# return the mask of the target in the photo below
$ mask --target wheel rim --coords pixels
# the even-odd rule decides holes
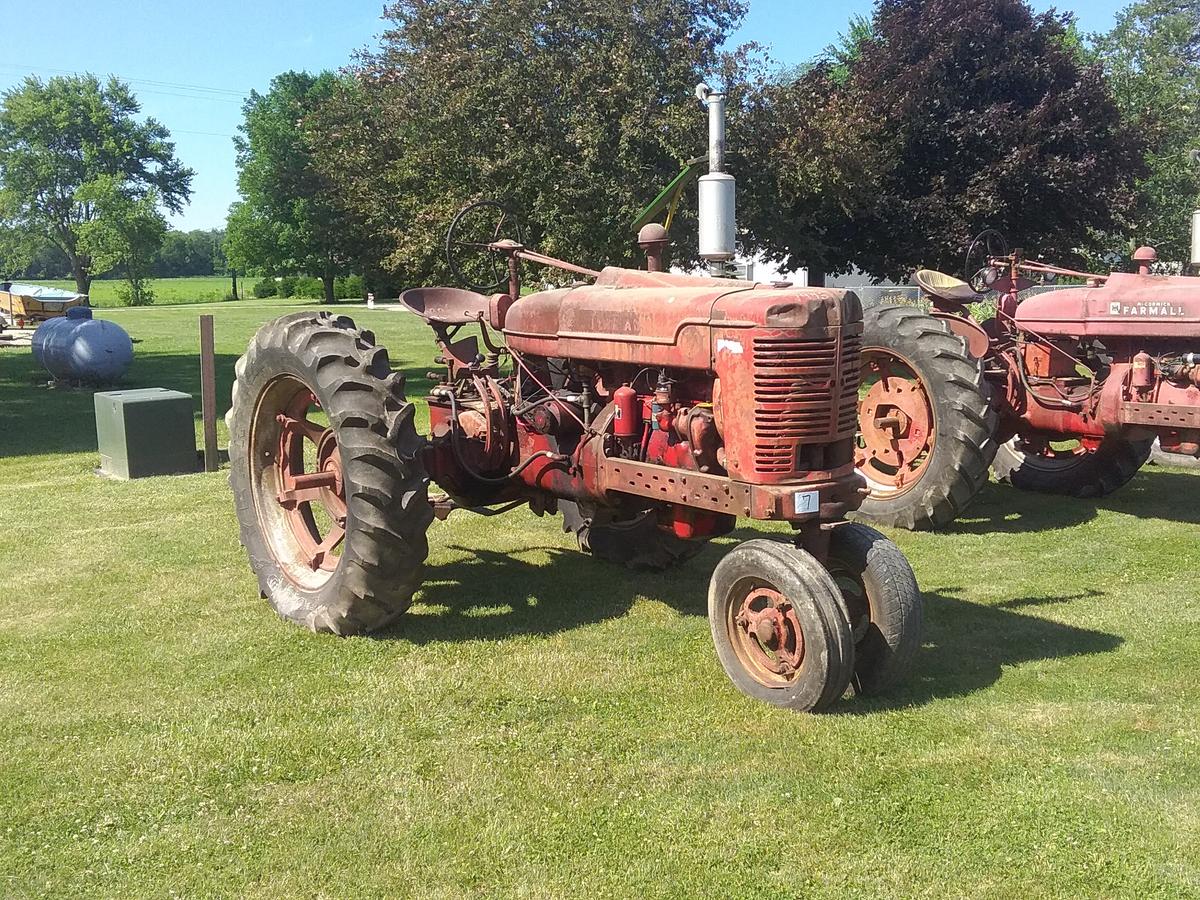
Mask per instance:
[[[735,585],[733,602],[728,604],[726,626],[731,645],[743,669],[762,685],[769,687],[786,687],[795,680],[803,664],[805,649],[803,631],[792,602],[776,589],[761,581],[754,580]]]
[[[341,457],[334,428],[322,421],[325,417],[312,389],[297,377],[283,375],[269,383],[260,396],[253,421],[251,443],[256,452],[252,466],[253,487],[259,524],[267,545],[283,573],[298,586],[311,589],[324,583],[337,568],[346,532],[347,507]]]
[[[858,435],[855,458],[856,466],[868,483],[872,495],[894,497],[912,489],[923,476],[933,455],[936,428],[934,412],[924,383],[911,364],[901,356],[883,349],[871,348],[862,352]]]

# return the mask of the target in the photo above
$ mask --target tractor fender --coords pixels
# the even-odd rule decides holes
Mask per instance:
[[[963,339],[971,356],[977,359],[982,359],[987,356],[990,349],[990,338],[986,331],[974,320],[953,314],[936,311],[930,311],[929,316],[945,322],[953,334]]]

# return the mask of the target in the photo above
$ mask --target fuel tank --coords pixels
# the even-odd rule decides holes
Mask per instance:
[[[861,320],[861,307],[855,294],[839,289],[781,287],[753,282],[606,267],[592,285],[542,292],[523,297],[508,310],[504,328],[507,344],[521,354],[709,370],[714,369],[718,345],[740,330],[766,327],[817,333]]]
[[[1019,326],[1040,335],[1050,337],[1091,338],[1137,337],[1171,339],[1200,337],[1200,278],[1188,277],[1112,273],[1103,286],[1094,288],[1069,288],[1044,293],[1022,300],[1014,316]]]

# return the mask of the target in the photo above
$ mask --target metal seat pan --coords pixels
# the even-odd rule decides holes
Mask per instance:
[[[469,290],[447,287],[423,287],[404,291],[399,298],[400,302],[414,313],[427,321],[450,325],[473,323],[487,318],[490,303],[489,298]]]
[[[958,303],[972,303],[980,300],[980,295],[967,283],[962,280],[946,274],[932,270],[918,270],[913,277],[914,283],[922,290],[931,296]]]

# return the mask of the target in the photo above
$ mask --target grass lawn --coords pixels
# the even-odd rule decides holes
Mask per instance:
[[[231,279],[226,276],[194,276],[195,277],[160,278],[151,280],[150,286],[155,296],[154,304],[158,306],[198,303],[207,303],[223,301],[232,289]],[[117,295],[117,289],[124,281],[112,279],[97,279],[92,282],[89,294],[90,304],[95,307],[120,307],[124,305]],[[76,287],[74,280],[38,280],[30,283],[74,291]],[[256,279],[244,281],[239,277],[239,296],[248,291]]]
[[[96,478],[91,394],[38,387],[28,351],[0,350],[0,567],[0,896],[149,896],[895,897],[1200,896],[1200,507],[1197,474],[1150,467],[1118,495],[1099,501],[1042,498],[991,485],[966,519],[944,534],[897,534],[927,595],[927,639],[909,684],[885,699],[845,699],[832,714],[813,717],[778,711],[737,694],[716,664],[704,611],[706,582],[727,541],[671,575],[633,575],[577,554],[556,520],[518,511],[499,521],[456,516],[432,526],[428,585],[404,625],[378,637],[339,640],[284,625],[260,599],[240,547],[224,473],[118,483]],[[128,383],[198,391],[196,310],[148,308],[106,312],[140,341]],[[354,315],[390,346],[418,395],[435,349],[423,324],[403,314],[357,309]],[[215,305],[221,401],[227,404],[234,360],[258,323],[299,304],[250,302]]]

